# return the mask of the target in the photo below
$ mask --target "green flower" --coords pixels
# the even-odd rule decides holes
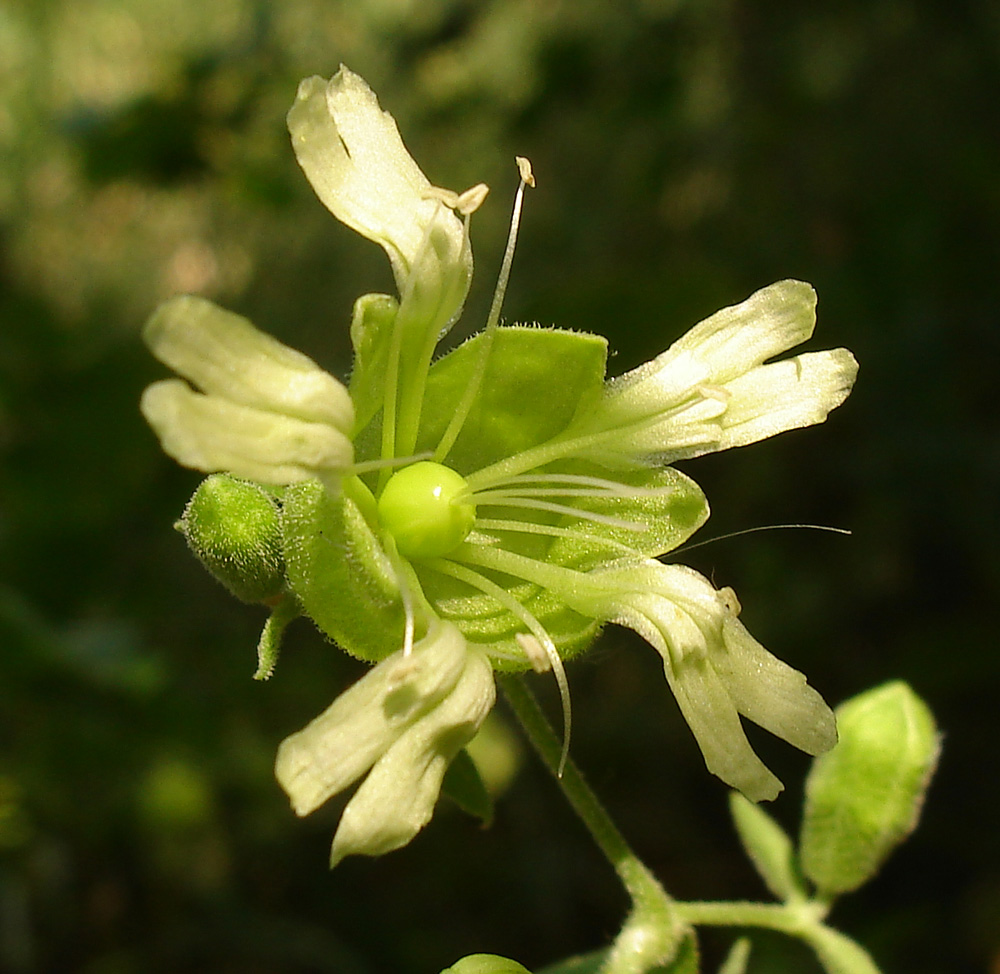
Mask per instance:
[[[346,809],[334,843],[333,861],[353,852],[378,854],[406,843],[429,819],[447,763],[472,736],[493,703],[492,670],[552,669],[563,693],[568,739],[569,701],[562,661],[590,646],[603,624],[614,622],[636,629],[662,654],[667,679],[711,771],[755,800],[774,797],[782,786],[753,753],[742,731],[741,714],[813,755],[831,748],[836,736],[832,714],[803,676],[765,651],[739,622],[737,598],[686,568],[657,561],[692,535],[708,517],[707,501],[693,480],[667,464],[823,421],[851,390],[857,363],[843,348],[765,363],[810,336],[815,322],[815,293],[803,282],[781,281],[699,324],[654,361],[624,376],[606,381],[607,342],[600,336],[498,323],[524,186],[534,182],[525,160],[501,281],[485,330],[435,361],[436,345],[461,310],[472,272],[468,219],[487,194],[484,186],[460,194],[432,187],[405,150],[394,123],[362,80],[343,67],[330,81],[304,80],[288,120],[297,157],[321,200],[343,222],[385,248],[393,268],[400,297],[370,293],[357,299],[350,328],[355,354],[348,404],[335,415],[297,412],[275,398],[273,358],[247,356],[248,322],[233,331],[231,355],[220,323],[234,317],[196,298],[176,299],[155,315],[147,333],[153,352],[221,402],[218,426],[206,410],[149,408],[150,389],[143,408],[168,451],[182,463],[278,485],[286,587],[303,613],[347,652],[379,664],[310,725],[281,744],[276,775],[302,815],[368,773]],[[262,446],[228,427],[221,409],[263,408],[275,434]],[[156,321],[170,321],[182,354],[165,354]],[[210,381],[198,363],[204,355],[214,363]],[[330,442],[324,453],[317,427]]]

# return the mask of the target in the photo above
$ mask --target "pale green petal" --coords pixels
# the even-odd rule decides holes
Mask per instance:
[[[721,385],[757,366],[769,358],[799,344],[811,335],[815,324],[816,295],[811,285],[789,280],[776,283],[756,292],[740,304],[722,309],[695,326],[661,355],[631,372],[609,382],[606,391],[608,406],[618,413],[628,407],[634,417],[672,406],[696,391],[698,386],[708,383]]]
[[[179,296],[162,303],[145,325],[144,339],[155,356],[205,392],[245,405],[315,423],[324,423],[350,434],[354,418],[350,397],[344,386],[307,357],[255,328],[248,320],[198,296]]]
[[[604,428],[657,415],[697,397],[697,389],[712,379],[709,364],[686,350],[678,350],[675,345],[659,356],[628,373],[609,380],[604,387],[602,400],[595,409],[594,424]]]
[[[664,660],[665,674],[680,708],[698,743],[709,771],[753,801],[773,800],[782,789],[782,784],[755,754],[744,733],[737,710],[724,683],[708,660],[688,658],[676,662]]]
[[[331,850],[331,867],[349,854],[381,855],[406,845],[430,820],[438,798],[444,773],[459,750],[473,738],[495,702],[495,687],[491,664],[481,652],[468,651],[465,671],[449,696],[412,725],[380,758],[344,810]]]
[[[829,413],[847,398],[855,381],[858,367],[853,355],[846,348],[800,355],[794,358],[761,366],[733,380],[723,387],[731,398],[721,421],[723,429],[718,449],[726,449],[755,442],[787,430],[823,423]]]
[[[755,723],[808,754],[815,756],[831,749],[837,742],[836,722],[832,711],[817,691],[809,686],[804,675],[771,654],[752,636],[737,618],[730,616],[722,628],[726,650],[713,664],[724,680],[731,698],[739,712]]]
[[[819,423],[849,395],[858,365],[845,349],[804,355],[764,366],[764,361],[807,339],[814,329],[816,296],[809,284],[788,280],[764,288],[740,304],[722,310],[699,324],[656,359],[606,383],[600,401],[577,417],[565,434],[575,442],[574,456],[593,460],[618,469],[654,462],[669,463],[762,439],[790,429]]]
[[[376,96],[362,78],[342,66],[329,82],[316,76],[303,80],[287,120],[297,158],[319,198],[341,222],[384,247],[390,259],[401,293],[432,222],[447,239],[446,248],[455,261],[463,250],[463,222],[437,200],[430,197],[431,185],[407,151],[392,116],[381,110]]]
[[[803,675],[767,652],[738,621],[739,602],[729,588],[718,592],[703,576],[688,567],[651,561],[589,572],[593,585],[566,599],[602,619],[628,626],[644,637],[663,656],[666,677],[712,772],[756,802],[775,797],[782,785],[754,754],[741,728],[741,715],[810,754],[823,753],[837,741],[833,714]]]
[[[668,683],[703,755],[708,770],[754,801],[773,800],[782,789],[781,783],[766,767],[753,751],[744,733],[737,710],[723,682],[715,671],[709,653],[692,647],[693,624],[672,604],[663,599],[650,611],[651,601],[643,600],[642,605],[625,607],[614,621],[632,628],[649,641],[661,654]]]
[[[710,367],[713,383],[725,383],[772,357],[800,344],[812,335],[815,325],[816,294],[810,284],[794,280],[784,280],[758,290],[742,303],[722,309],[697,325],[676,342],[671,351],[688,351]]]
[[[352,463],[353,452],[350,440],[333,426],[288,417],[195,392],[180,379],[155,382],[144,391],[140,405],[142,413],[160,439],[163,450],[183,465],[205,472],[226,472],[238,477],[269,484],[286,484],[318,477],[328,481]]]
[[[288,795],[296,814],[305,816],[357,779],[397,741],[403,733],[454,689],[465,669],[468,655],[464,637],[452,624],[441,623],[416,645],[408,657],[399,652],[382,661],[302,730],[285,739],[279,747],[275,767],[275,776]]]

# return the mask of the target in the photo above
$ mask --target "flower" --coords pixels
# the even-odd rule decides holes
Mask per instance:
[[[342,816],[331,860],[356,852],[376,855],[407,843],[430,818],[447,764],[473,736],[494,701],[492,670],[552,669],[563,696],[568,747],[569,696],[562,662],[591,645],[603,624],[619,623],[638,631],[663,656],[665,675],[711,771],[755,800],[774,797],[782,785],[753,753],[742,731],[742,715],[813,755],[832,747],[836,734],[831,712],[801,674],[766,652],[739,622],[737,597],[687,568],[658,561],[684,542],[708,519],[708,504],[694,480],[668,464],[820,422],[847,397],[856,373],[854,358],[844,348],[767,362],[810,336],[815,322],[815,292],[804,282],[781,281],[706,319],[650,363],[618,378],[606,379],[607,341],[596,335],[497,323],[525,186],[535,182],[524,159],[501,281],[485,330],[433,362],[436,345],[461,309],[472,272],[468,219],[487,193],[481,185],[461,194],[434,188],[406,152],[394,123],[362,80],[343,67],[331,80],[306,79],[287,118],[296,155],[321,200],[339,219],[387,250],[400,295],[364,294],[355,303],[350,329],[355,356],[346,403],[342,387],[306,359],[295,359],[308,381],[323,386],[330,411],[321,416],[288,403],[276,370],[286,351],[241,320],[197,298],[175,299],[155,315],[146,331],[155,353],[202,388],[212,405],[189,406],[195,394],[175,380],[148,389],[142,407],[170,453],[189,465],[285,486],[277,497],[286,598],[264,634],[272,652],[292,606],[347,652],[377,665],[309,725],[281,743],[275,774],[301,816],[367,774]],[[237,420],[246,408],[266,417],[272,435],[259,445]],[[319,451],[319,428],[331,445]]]

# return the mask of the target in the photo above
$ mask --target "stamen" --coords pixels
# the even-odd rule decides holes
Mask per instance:
[[[672,555],[688,551],[717,542],[749,534],[773,530],[796,529],[813,530],[851,536],[853,532],[851,530],[832,526],[798,523],[782,524],[758,526],[734,531],[695,543],[678,547],[669,553]]]
[[[537,497],[554,496],[577,497],[621,497],[654,496],[653,491],[644,491],[639,487],[633,492],[624,486],[620,492],[604,488],[588,487],[519,487],[513,491],[502,488],[490,488],[470,494],[477,503],[484,498],[497,497]],[[665,488],[662,492],[667,493],[671,488]]]
[[[534,185],[534,179],[528,161],[518,156],[518,166],[521,178],[516,194],[506,248],[486,324],[480,336],[480,351],[478,360],[453,416],[434,453],[433,459],[440,464],[448,454],[461,431],[482,384],[494,338],[510,273],[518,232],[524,189],[526,185]]]
[[[568,528],[542,524],[504,519],[476,518],[476,530],[491,531],[503,531],[544,535],[558,537],[564,537],[582,542],[607,546],[618,550],[628,556],[641,560],[646,557],[643,553],[629,546],[606,537],[581,532]],[[466,540],[471,542],[472,535]],[[497,543],[495,538],[490,540]]]
[[[434,559],[424,563],[429,567],[443,574],[450,575],[491,596],[502,606],[522,620],[548,659],[558,687],[563,714],[563,742],[556,777],[562,776],[568,756],[571,735],[572,715],[569,687],[562,661],[551,637],[534,615],[503,588],[474,570],[446,559]],[[523,651],[522,633],[515,637]],[[525,653],[534,668],[535,664],[528,649]]]
[[[383,539],[389,564],[398,586],[404,611],[404,634],[402,650],[404,658],[409,657],[413,650],[416,616],[416,604],[420,605],[423,619],[434,618],[437,614],[427,599],[411,564],[399,554],[394,540],[391,535],[386,535]]]
[[[637,532],[644,532],[648,530],[648,526],[639,522],[630,521],[567,505],[540,500],[503,495],[493,495],[482,500],[477,499],[477,506],[490,507],[488,506],[516,507],[544,511],[572,516],[577,518]]]
[[[427,459],[431,456],[430,450],[421,453],[405,457],[390,457],[383,459],[364,461],[354,464],[346,470],[344,475],[357,475],[384,468],[390,468],[407,466],[416,462]]]
[[[498,479],[482,487],[479,493],[497,488],[525,484],[557,484],[561,483],[602,488],[592,495],[580,494],[575,496],[600,496],[609,495],[629,497],[658,496],[665,495],[677,489],[671,485],[663,485],[659,487],[641,487],[624,484],[617,481],[592,476],[558,473],[538,473],[536,474],[520,474]]]
[[[400,589],[405,616],[403,648],[402,649],[404,658],[408,657],[412,652],[413,647],[414,623],[414,614],[412,598],[410,593],[409,588],[404,579],[399,577]]]
[[[541,643],[532,635],[524,633],[517,633],[514,638],[530,662],[533,670],[537,673],[542,674],[549,671],[552,665]]]

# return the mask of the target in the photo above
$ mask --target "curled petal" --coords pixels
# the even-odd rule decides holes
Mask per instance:
[[[746,444],[792,429],[822,422],[850,394],[858,364],[846,349],[801,355],[793,359],[764,364],[765,360],[802,342],[813,333],[816,297],[811,285],[787,279],[760,290],[741,303],[718,312],[696,326],[653,361],[606,383],[601,398],[594,408],[579,416],[571,429],[577,455],[617,468],[674,461]]]
[[[403,733],[454,689],[466,666],[467,649],[464,637],[453,624],[437,624],[407,657],[401,651],[382,661],[302,730],[285,739],[279,747],[275,767],[276,778],[290,798],[296,815],[307,815],[358,778],[389,750]]]
[[[381,111],[376,95],[360,77],[342,66],[329,82],[316,76],[303,80],[287,121],[297,159],[321,201],[345,224],[385,248],[401,292],[433,224],[445,240],[435,248],[445,250],[452,261],[461,259],[464,244],[462,222],[443,202],[405,148],[391,114]]]
[[[715,666],[725,681],[737,710],[755,723],[808,754],[815,756],[830,750],[837,742],[836,722],[833,713],[817,691],[808,684],[805,676],[767,651],[747,630],[736,617],[728,617],[722,627],[726,653],[720,655]]]
[[[332,845],[331,867],[350,854],[380,855],[406,845],[431,819],[446,769],[459,750],[473,738],[495,701],[495,687],[491,665],[482,653],[469,651],[465,671],[448,697],[413,724],[380,758],[346,807]]]
[[[709,771],[753,801],[773,800],[783,788],[782,784],[755,754],[744,733],[737,708],[729,691],[729,684],[722,679],[709,659],[690,656],[675,658],[671,655],[664,658],[665,675],[685,719],[694,734]]]
[[[338,474],[352,463],[353,451],[350,440],[335,427],[322,423],[309,422],[240,404],[215,396],[198,394],[180,379],[158,381],[145,389],[140,404],[142,413],[159,438],[164,451],[183,465],[205,472],[227,472],[235,476],[268,484],[287,484],[317,477],[334,484]]]
[[[307,357],[254,327],[250,321],[197,296],[184,295],[170,299],[158,307],[144,328],[144,339],[155,356],[205,392],[234,402],[310,422],[327,424],[345,433],[351,432],[354,417],[350,397],[344,386]]]
[[[788,430],[824,422],[829,413],[846,399],[852,388],[859,368],[854,357],[846,348],[806,354],[791,359],[760,366],[723,386],[730,398],[722,420],[722,434],[718,449],[743,446]]]
[[[834,715],[803,675],[767,652],[738,621],[739,604],[732,590],[717,591],[703,576],[688,568],[649,560],[637,565],[602,569],[589,573],[594,584],[586,592],[588,610],[602,618],[633,628],[662,654],[666,678],[702,751],[709,770],[756,802],[775,798],[782,785],[753,752],[741,726],[742,715],[811,755],[827,751],[837,742]],[[601,588],[605,592],[603,605],[599,605]]]
[[[812,335],[816,319],[816,293],[810,284],[794,280],[784,280],[758,290],[743,302],[720,310],[694,327],[673,345],[670,352],[690,352],[708,365],[714,382],[721,384],[744,373],[768,359],[801,343]]]
[[[657,358],[608,383],[606,397],[610,406],[621,408],[628,404],[632,414],[642,411],[652,414],[684,397],[701,383],[723,384],[749,371],[771,357],[799,344],[811,335],[815,325],[816,296],[812,287],[804,282],[788,280],[779,282],[757,291],[742,303],[720,310],[694,327]]]

